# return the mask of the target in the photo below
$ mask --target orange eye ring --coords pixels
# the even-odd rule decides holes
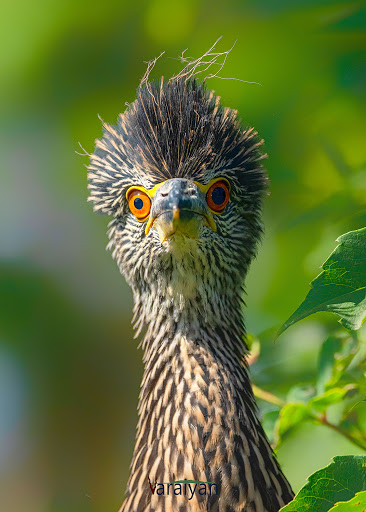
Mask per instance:
[[[128,204],[131,212],[135,215],[137,219],[141,221],[145,219],[149,215],[151,207],[151,202],[149,196],[141,190],[135,189],[128,193]]]
[[[208,203],[209,208],[215,212],[222,212],[226,206],[229,200],[230,193],[228,185],[223,179],[222,181],[218,181],[213,184],[209,189],[206,195],[207,205]]]

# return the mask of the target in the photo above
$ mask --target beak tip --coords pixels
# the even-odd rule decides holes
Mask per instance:
[[[173,220],[179,220],[180,216],[180,209],[177,207],[176,206],[173,210]]]

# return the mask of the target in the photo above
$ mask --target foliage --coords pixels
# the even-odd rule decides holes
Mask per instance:
[[[324,468],[317,471],[308,478],[308,481],[295,497],[293,501],[280,510],[284,512],[325,512],[329,511],[346,512],[356,511],[365,512],[365,507],[357,508],[360,503],[366,504],[365,498],[366,492],[356,495],[361,491],[366,491],[366,456],[344,456],[334,458],[332,463]]]
[[[365,397],[366,387],[364,380],[366,356],[364,344],[359,343],[356,337],[342,332],[338,332],[325,340],[321,348],[317,380],[312,384],[294,386],[288,391],[285,401],[270,393],[254,388],[256,395],[260,398],[282,407],[276,411],[270,411],[264,415],[264,425],[272,425],[273,431],[268,433],[276,449],[292,430],[304,421],[308,421],[328,427],[336,431],[361,448],[366,450],[366,427],[362,413],[366,405]]]
[[[269,412],[269,418],[264,418],[265,428],[274,428],[271,437],[276,448],[289,433],[305,420],[320,424],[332,429],[366,451],[366,426],[359,412],[366,404],[365,364],[366,360],[365,346],[359,341],[355,332],[348,333],[342,329],[332,333],[323,343],[320,350],[317,379],[312,385],[297,385],[290,388],[285,401],[255,386],[254,391],[258,397],[281,407],[276,418],[273,411]],[[340,244],[323,265],[323,271],[312,283],[313,287],[302,304],[283,326],[280,333],[296,322],[320,310],[331,311],[341,316],[341,322],[350,329],[359,329],[366,312],[366,228],[348,233],[338,238]],[[283,512],[325,512],[329,510],[344,512],[355,510],[366,511],[366,493],[355,494],[366,490],[366,456],[335,457],[330,465],[312,474],[292,502],[283,508]]]
[[[339,330],[330,335],[323,343],[320,351],[317,381],[309,385],[296,385],[290,388],[285,401],[256,387],[254,389],[258,397],[281,406],[276,419],[272,411],[269,412],[270,418],[264,418],[265,426],[272,425],[274,430],[270,435],[275,447],[297,426],[304,421],[309,421],[326,426],[336,431],[366,451],[366,427],[359,414],[361,407],[366,407],[365,363],[366,359],[365,346],[359,342],[355,332],[349,334]],[[366,302],[351,303],[351,297],[355,298],[354,291],[362,291],[365,295],[366,277],[366,228],[343,235],[338,239],[341,243],[323,265],[323,272],[313,282],[313,287],[303,303],[284,325],[280,332],[299,320],[332,303],[330,310],[339,314],[348,326],[360,327],[361,321],[366,312],[364,308]],[[337,310],[333,309],[335,296],[338,297]],[[348,304],[346,315],[343,305]]]
[[[355,330],[359,329],[366,315],[366,227],[359,230],[347,233],[336,239],[340,243],[322,266],[323,270],[311,283],[312,288],[303,302],[280,329],[279,333],[283,332],[294,323],[316,312],[323,311],[332,311],[341,317],[341,322],[345,327]]]

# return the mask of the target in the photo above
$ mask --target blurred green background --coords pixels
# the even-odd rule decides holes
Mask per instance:
[[[142,370],[141,357],[130,326],[133,296],[105,249],[108,218],[94,215],[87,201],[86,158],[77,155],[79,141],[88,152],[93,151],[94,139],[103,133],[97,114],[112,124],[133,98],[148,61],[165,50],[152,75],[169,77],[182,67],[176,58],[188,46],[187,55],[199,57],[223,34],[217,51],[225,51],[238,39],[220,76],[259,82],[262,86],[212,78],[207,84],[221,96],[223,104],[237,109],[245,124],[254,125],[266,141],[271,190],[265,206],[265,238],[248,277],[246,320],[249,332],[257,334],[284,322],[304,298],[310,281],[333,248],[337,235],[366,226],[366,141],[365,137],[366,27],[365,3],[355,2],[287,0],[227,1],[186,0],[178,3],[162,0],[132,2],[108,0],[95,4],[82,0],[2,2],[1,31],[1,78],[0,293],[0,499],[3,512],[100,512],[117,510],[123,498],[134,441],[137,399]],[[315,376],[319,346],[337,319],[330,315],[317,315],[290,329],[273,345],[273,335],[264,336],[261,359],[252,369],[256,384],[282,396],[291,384],[309,382]],[[304,425],[285,441],[277,455],[296,491],[310,472],[328,463],[332,455],[361,452],[337,434],[324,427]]]

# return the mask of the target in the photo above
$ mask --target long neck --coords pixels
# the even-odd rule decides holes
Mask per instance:
[[[127,496],[122,511],[175,510],[211,510],[215,503],[218,511],[230,510],[262,512],[277,511],[291,496],[288,484],[279,469],[258,419],[256,406],[243,356],[246,352],[239,291],[227,293],[208,301],[198,293],[183,295],[174,287],[163,296],[154,293],[150,296],[161,298],[153,301],[145,297],[137,301],[136,311],[148,321],[148,328],[143,341],[145,369],[141,387],[137,436]],[[184,479],[216,483],[219,491],[209,496],[196,493],[187,501],[187,496],[175,495],[163,496],[152,493],[149,482],[167,483]]]

